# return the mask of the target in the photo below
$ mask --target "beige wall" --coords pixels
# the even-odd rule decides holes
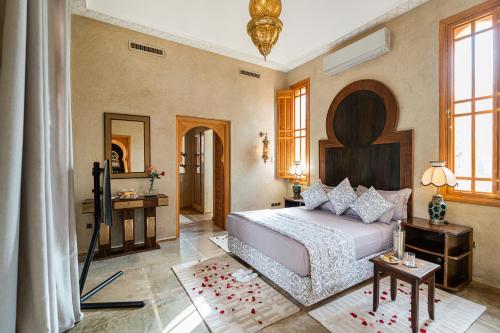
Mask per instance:
[[[325,121],[330,104],[337,93],[350,82],[362,79],[376,79],[390,87],[398,100],[400,109],[399,129],[415,129],[414,162],[415,216],[428,217],[426,206],[432,195],[432,189],[420,186],[418,178],[429,165],[429,161],[439,158],[438,116],[439,112],[438,62],[439,48],[439,21],[474,5],[481,2],[476,0],[431,0],[430,2],[394,20],[386,25],[392,30],[393,44],[393,51],[389,54],[334,76],[327,76],[322,73],[322,56],[288,73],[287,82],[291,84],[307,77],[311,78],[311,170],[313,179],[318,179],[318,140],[326,137]],[[473,227],[476,246],[474,257],[474,279],[500,288],[500,208],[449,202],[448,219],[452,222]]]
[[[176,170],[175,115],[186,115],[227,120],[231,121],[231,210],[244,210],[270,207],[271,202],[281,201],[285,188],[284,182],[274,179],[274,163],[265,164],[259,156],[261,140],[258,133],[262,130],[274,137],[275,91],[284,87],[285,78],[284,74],[232,59],[77,16],[72,17],[72,91],[76,212],[79,251],[85,251],[91,231],[84,226],[92,221],[91,215],[81,215],[81,201],[91,197],[92,178],[91,173],[92,161],[103,161],[103,113],[108,112],[145,115],[151,116],[151,132],[152,164],[160,170],[165,170],[168,174],[158,182],[158,189],[169,196],[171,200],[170,206],[158,209],[158,238],[163,239],[175,236],[175,174]],[[128,50],[129,39],[161,47],[166,50],[166,59]],[[125,180],[112,180],[112,187],[115,191],[122,188],[134,188],[145,191],[148,183],[146,178]],[[259,71],[263,75],[260,80],[239,76],[239,68]]]

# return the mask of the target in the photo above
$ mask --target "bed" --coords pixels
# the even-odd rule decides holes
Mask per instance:
[[[379,255],[392,247],[392,235],[393,223],[388,224],[376,222],[367,225],[356,217],[348,215],[336,215],[324,209],[306,210],[303,206],[285,209],[236,212],[229,215],[226,222],[229,250],[269,278],[302,304],[308,306],[370,278],[374,271],[369,259]],[[377,189],[393,191],[412,187],[413,169],[413,130],[397,131],[398,105],[392,92],[382,83],[372,80],[363,80],[352,83],[339,92],[331,104],[326,121],[328,139],[319,141],[319,176],[324,185],[335,186],[347,177],[353,186],[373,186]],[[408,217],[412,212],[412,197],[408,201]]]

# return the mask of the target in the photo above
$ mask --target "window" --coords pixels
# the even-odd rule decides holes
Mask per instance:
[[[278,116],[277,137],[277,171],[278,177],[288,179],[293,179],[294,177],[289,171],[294,161],[300,161],[304,174],[301,180],[304,184],[309,182],[309,103],[310,89],[309,78],[291,86],[289,90],[283,90],[278,92],[277,97]]]
[[[500,8],[497,1],[489,1],[441,22],[441,60],[440,155],[447,161],[448,167],[457,175],[458,187],[446,189],[445,196],[451,200],[500,206],[499,153],[499,120],[498,111],[500,95],[498,90],[500,81],[499,66],[500,37],[499,32]]]

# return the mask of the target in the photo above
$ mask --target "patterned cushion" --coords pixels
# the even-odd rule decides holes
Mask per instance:
[[[394,208],[394,204],[385,200],[372,186],[370,189],[363,194],[354,202],[349,206],[360,216],[364,223],[371,223],[375,221],[381,217],[385,213],[389,211]],[[387,216],[383,219],[386,220]],[[387,221],[389,222],[391,218]]]
[[[355,192],[351,186],[347,177],[341,183],[327,194],[329,200],[332,204],[334,208],[336,215],[340,215],[348,209],[350,204],[358,198]]]
[[[400,190],[394,191],[390,191],[376,190],[386,200],[395,204],[394,211],[392,218],[394,220],[402,220],[407,219],[408,205],[408,201],[411,194],[412,190],[408,188]],[[360,184],[357,188],[358,195],[362,194],[369,189],[361,185]]]
[[[321,182],[322,181],[318,181],[302,193],[302,197],[304,201],[306,209],[311,210],[316,208],[322,204],[328,201],[328,198],[326,193]]]

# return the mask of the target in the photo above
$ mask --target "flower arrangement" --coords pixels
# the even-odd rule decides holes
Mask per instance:
[[[163,176],[165,176],[165,172],[163,171],[158,171],[155,167],[151,166],[148,170],[149,178],[150,185],[148,191],[148,195],[153,195],[154,193],[154,183],[156,179],[160,179]]]

